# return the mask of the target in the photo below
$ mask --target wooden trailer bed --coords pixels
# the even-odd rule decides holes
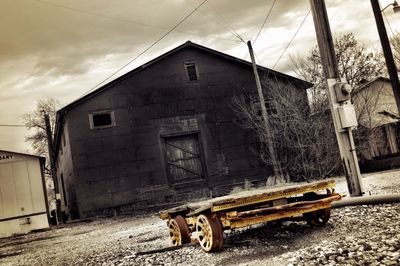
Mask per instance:
[[[180,245],[194,241],[198,241],[203,249],[208,252],[219,251],[223,245],[223,231],[276,220],[304,220],[313,226],[321,226],[327,223],[330,216],[331,202],[336,200],[340,200],[342,196],[334,192],[335,180],[329,180],[320,182],[298,185],[273,187],[266,189],[251,190],[198,202],[190,203],[160,212],[160,218],[167,221],[171,241],[173,245]]]

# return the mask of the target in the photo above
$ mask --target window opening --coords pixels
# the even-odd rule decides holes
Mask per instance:
[[[185,65],[187,73],[187,77],[189,82],[193,82],[198,81],[198,77],[195,63],[186,63]]]
[[[113,126],[115,126],[114,112],[102,112],[100,113],[89,114],[90,121],[90,125],[91,129],[100,128],[105,128]]]

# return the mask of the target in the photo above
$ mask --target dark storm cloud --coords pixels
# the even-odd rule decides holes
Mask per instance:
[[[75,1],[53,2],[65,6],[120,19],[120,21],[51,5],[36,1],[11,1],[7,0],[2,2],[1,16],[3,21],[0,25],[3,39],[0,49],[0,61],[19,56],[23,56],[35,54],[42,56],[53,54],[71,56],[69,51],[72,46],[79,57],[80,49],[86,50],[86,57],[92,55],[97,56],[102,48],[105,53],[117,52],[142,43],[147,43],[167,30],[194,7],[199,1],[134,1],[122,1],[110,8],[106,1],[96,1],[89,4],[81,1]],[[184,24],[177,29],[176,35],[194,39],[198,36],[216,35],[227,35],[225,39],[235,39],[233,35],[229,36],[226,27],[231,27],[237,30],[257,29],[262,23],[266,11],[273,1],[237,1],[210,1],[210,4],[206,4]],[[281,19],[282,9],[295,9],[305,4],[300,1],[285,1],[284,5],[278,0],[270,19],[277,18],[282,27],[290,24],[290,19]],[[272,20],[268,25],[273,26],[277,23]]]
[[[203,0],[113,0],[2,0],[0,10],[0,122],[21,122],[20,118],[22,114],[33,109],[36,100],[45,97],[54,97],[66,104],[80,96],[147,48],[181,20]],[[189,40],[243,59],[247,52],[246,47],[234,34],[238,33],[246,41],[254,38],[263,22],[273,0],[209,0],[194,14],[164,39],[113,78]],[[271,68],[281,55],[310,7],[308,0],[277,0],[273,10],[254,48],[259,63]],[[377,36],[369,1],[363,0],[326,0],[333,33],[354,32],[359,39],[368,43],[376,42]],[[316,44],[312,20],[310,16],[297,36],[280,60],[276,70],[289,72],[288,63],[289,54],[305,53]],[[399,31],[398,24],[394,24],[395,18],[388,8],[387,15],[395,31]],[[5,140],[0,130],[0,147],[15,141]],[[380,0],[383,7],[392,0]],[[23,146],[23,138],[16,145]]]

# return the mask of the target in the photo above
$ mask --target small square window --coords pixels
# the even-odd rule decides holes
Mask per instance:
[[[193,62],[186,62],[185,64],[187,79],[190,82],[197,82],[198,80],[198,76],[196,64]]]
[[[277,113],[277,111],[272,101],[268,100],[265,100],[265,106],[267,113],[267,115],[276,115]],[[251,104],[253,109],[257,115],[261,117],[262,116],[262,112],[260,104],[261,103],[257,100],[252,100],[252,102]]]
[[[112,112],[102,112],[90,114],[89,115],[90,128],[92,129],[101,128],[105,128],[115,126],[115,123],[114,112],[110,111]]]

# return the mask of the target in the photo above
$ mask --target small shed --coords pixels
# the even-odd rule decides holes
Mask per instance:
[[[0,237],[8,237],[17,234],[27,233],[33,230],[41,229],[49,227],[49,212],[46,193],[44,175],[45,161],[45,157],[0,150]]]
[[[400,166],[400,120],[399,111],[396,105],[393,90],[390,79],[383,77],[378,77],[373,80],[363,84],[353,92],[352,100],[355,107],[359,124],[358,130],[361,137],[357,140],[356,144],[359,154],[361,172],[370,172],[394,168]]]
[[[399,111],[397,108],[391,83],[389,79],[383,77],[379,77],[369,82],[366,82],[354,91],[352,96],[352,100],[355,107],[360,128],[366,130],[365,138],[358,144],[362,156],[368,160],[399,153],[400,138],[399,136],[400,122]]]

